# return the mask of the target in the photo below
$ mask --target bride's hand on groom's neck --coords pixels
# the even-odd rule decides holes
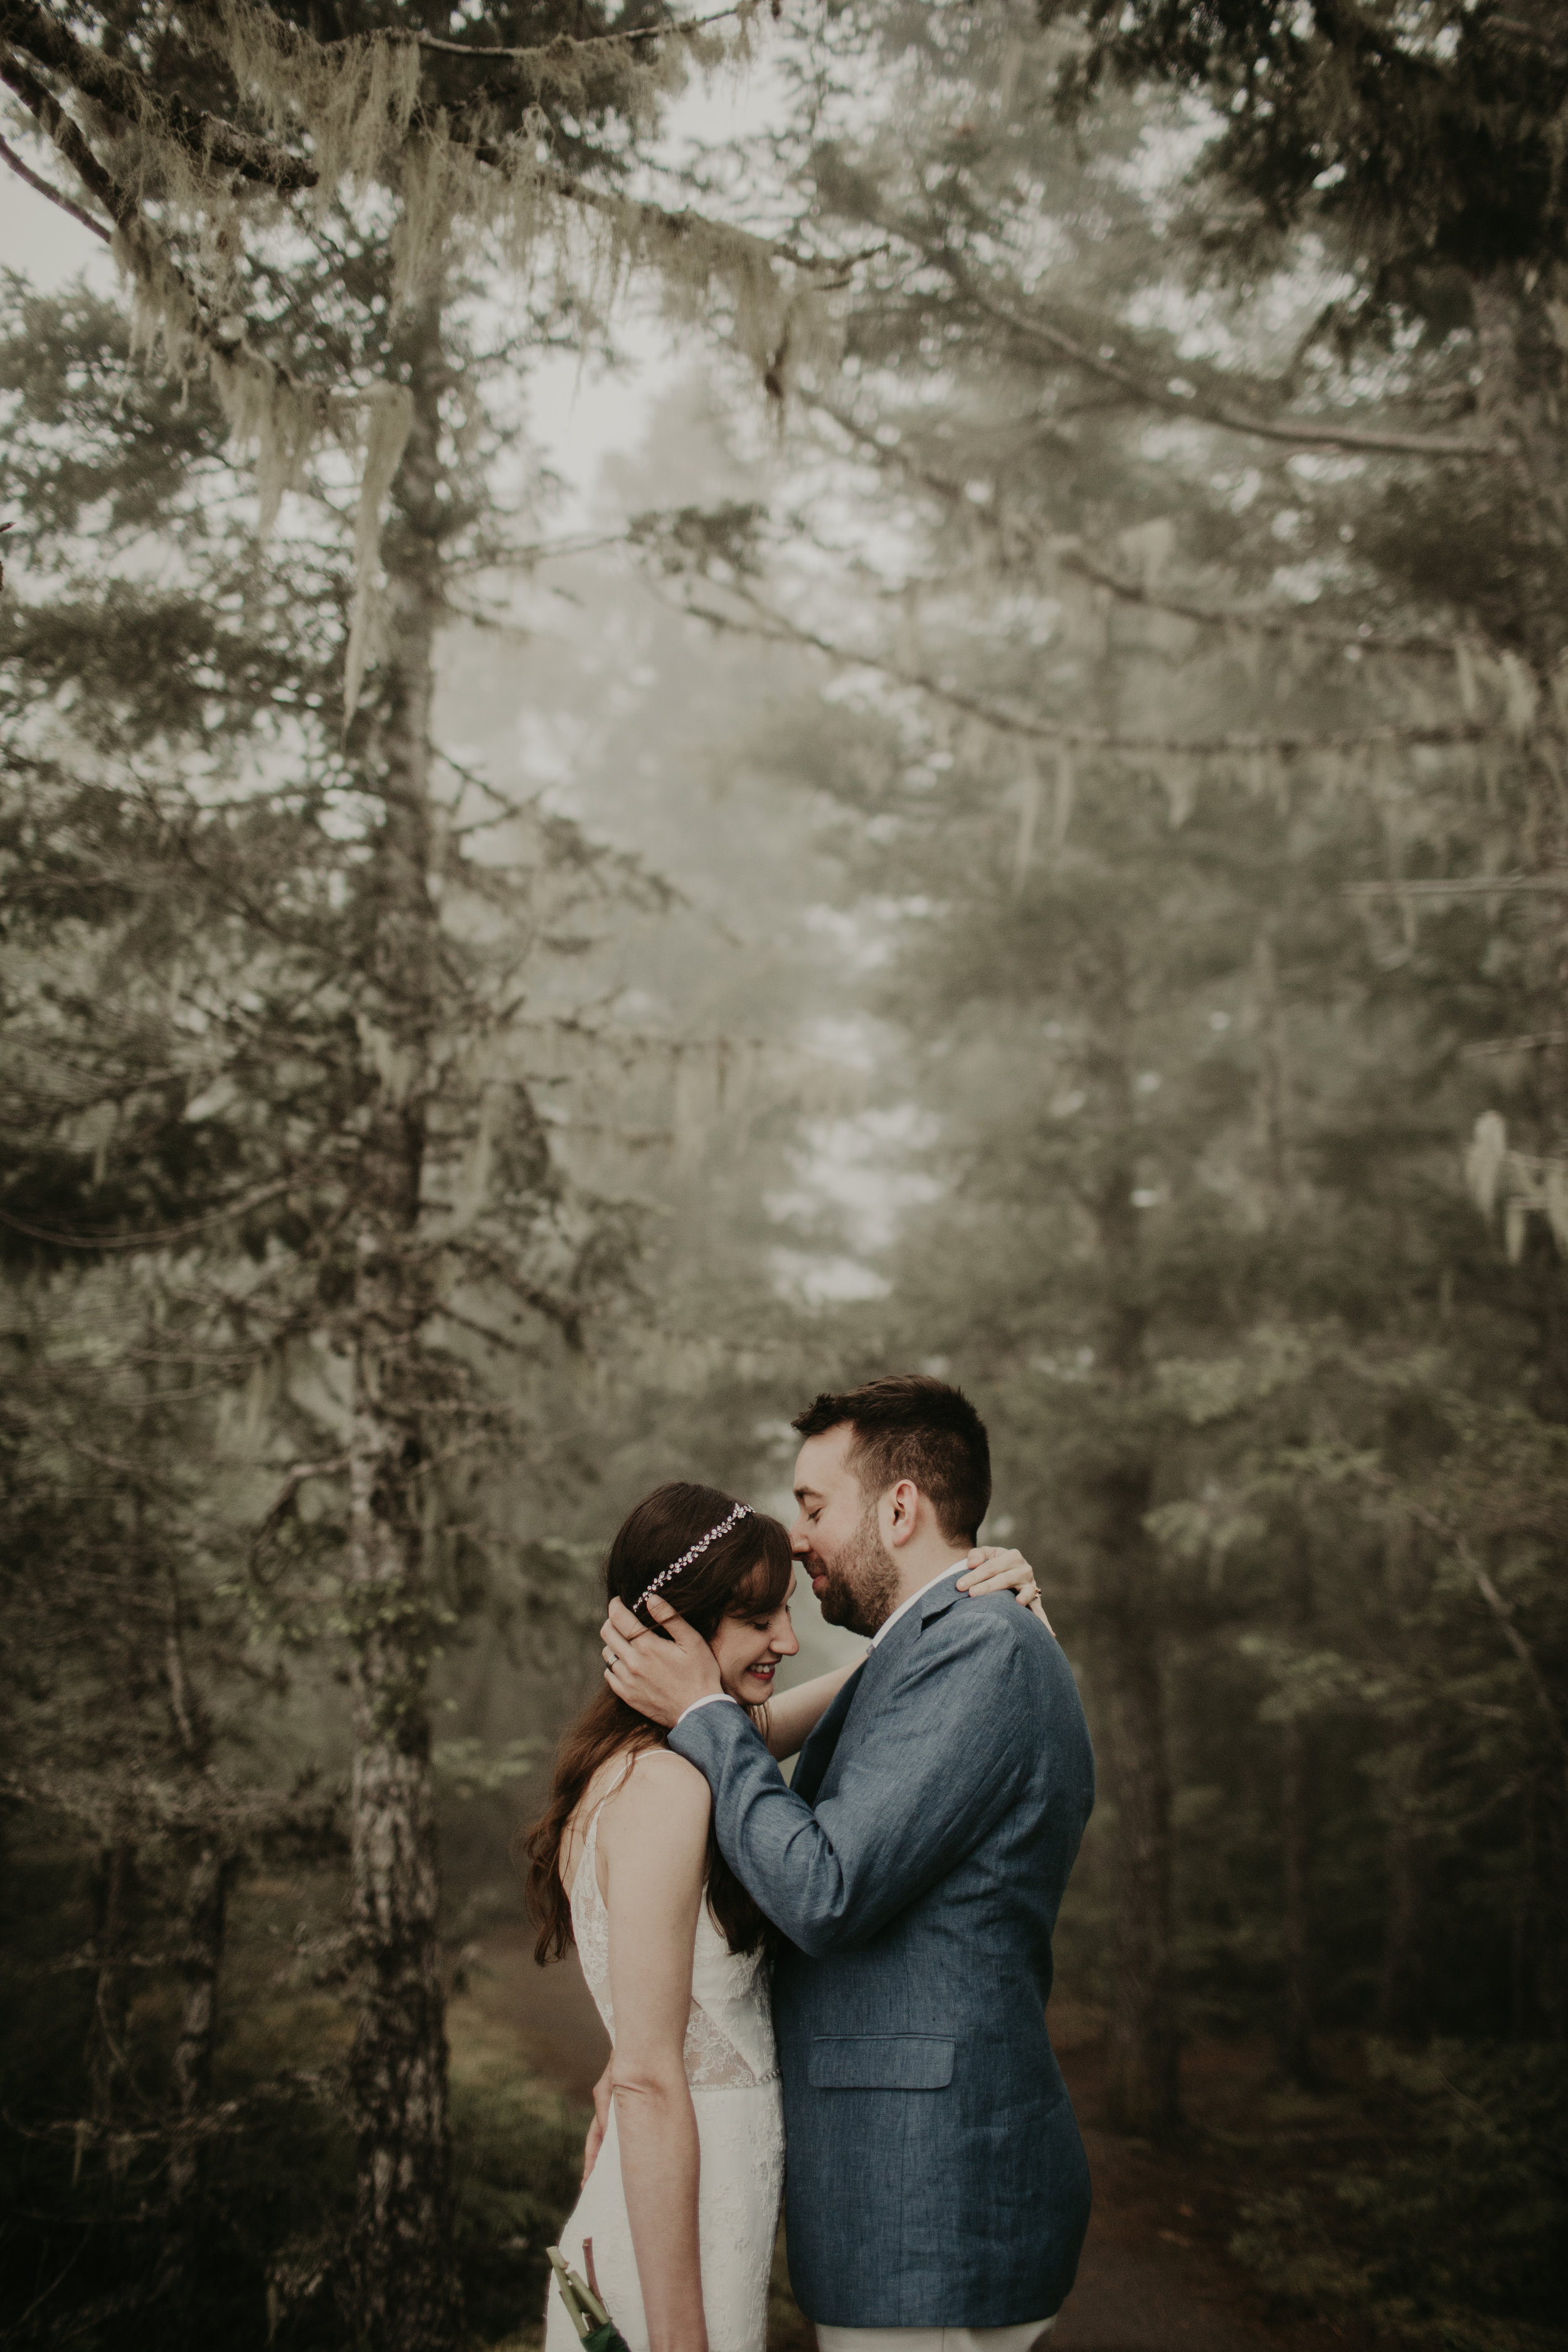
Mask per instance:
[[[1030,1566],[1019,1550],[991,1546],[972,1548],[967,1556],[966,1572],[957,1580],[958,1589],[976,1596],[1008,1589],[1055,1635],[1040,1597],[1040,1587]]]
[[[605,1680],[615,1694],[640,1714],[669,1728],[699,1699],[724,1695],[722,1682],[713,1651],[665,1601],[656,1594],[646,1604],[668,1639],[654,1637],[618,1600],[612,1600],[601,1633],[605,1657]]]

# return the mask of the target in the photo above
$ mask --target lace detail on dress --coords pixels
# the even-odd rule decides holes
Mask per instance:
[[[776,2065],[768,2077],[760,2077],[740,2050],[694,1996],[684,2040],[683,2059],[688,2083],[692,2087],[754,2087],[761,2079],[772,2079],[777,2073]]]
[[[777,2079],[767,1978],[762,1953],[732,1954],[704,1902],[698,1918],[693,1959],[693,1995],[682,2052],[687,2079],[691,2088],[749,2087]],[[574,1936],[584,1976],[613,2042],[616,2032],[609,1979],[609,1917],[597,1881],[595,1840],[605,1798],[595,1810],[583,1844],[570,1895]]]

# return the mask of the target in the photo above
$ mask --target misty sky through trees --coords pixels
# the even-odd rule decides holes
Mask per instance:
[[[595,1686],[602,1549],[630,1502],[665,1476],[697,1477],[787,1513],[792,1417],[816,1391],[910,1367],[960,1381],[993,1434],[993,1539],[1030,1559],[1090,1712],[1101,1793],[1060,1924],[1052,2029],[1110,2179],[1131,2149],[1167,2201],[1152,2253],[1232,2296],[1250,2340],[1544,2352],[1568,2345],[1568,36],[1554,1],[859,1],[679,19],[662,8],[0,0],[0,2333],[19,2347],[423,2352],[537,2344],[549,2243],[575,2193],[593,2028],[531,1966],[510,1848],[561,1727]],[[801,1675],[851,1655],[803,1594]],[[773,2352],[809,2342],[779,2273]]]

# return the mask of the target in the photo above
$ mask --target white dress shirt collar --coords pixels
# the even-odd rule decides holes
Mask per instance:
[[[963,1570],[967,1561],[967,1554],[952,1562],[909,1596],[884,1622],[869,1643],[867,1654],[870,1655],[900,1620],[937,1583]]]

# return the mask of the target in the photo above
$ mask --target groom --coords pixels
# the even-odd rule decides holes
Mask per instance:
[[[868,1637],[868,1652],[806,1743],[788,1786],[742,1708],[724,1698],[711,1651],[660,1601],[649,1604],[672,1640],[640,1639],[636,1619],[614,1602],[605,1632],[614,1689],[644,1714],[673,1727],[668,1742],[710,1781],[717,1840],[733,1870],[787,1938],[774,1963],[773,2003],[786,2119],[788,2238],[792,2280],[825,2352],[1024,2352],[1047,2331],[1072,2284],[1089,2211],[1089,2181],[1079,2131],[1046,2031],[1053,1924],[1092,1801],[1093,1759],[1071,1670],[1046,1626],[1005,1592],[972,1602],[954,1588],[991,1497],[984,1424],[960,1391],[930,1378],[901,1374],[818,1400],[799,1416],[793,1547],[828,1621]]]

